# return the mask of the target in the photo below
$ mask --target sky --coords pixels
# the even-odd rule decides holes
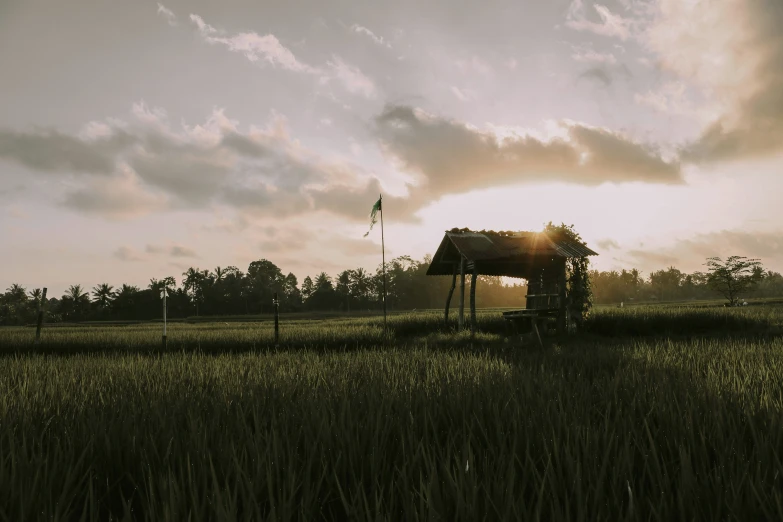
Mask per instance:
[[[571,223],[598,255],[591,265],[600,270],[639,268],[644,274],[673,265],[687,272],[703,270],[706,257],[740,255],[760,259],[766,268],[783,272],[783,4],[778,0],[550,0],[451,0],[376,2],[307,0],[130,2],[5,0],[0,2],[0,50],[0,105],[0,286],[49,287],[49,295],[60,296],[69,285],[134,284],[145,288],[150,278],[181,277],[186,268],[246,267],[252,260],[267,259],[300,278],[362,266],[373,271],[381,262],[381,236],[377,227],[366,237],[371,207],[383,193],[386,257],[433,255],[446,229],[540,230],[547,221]]]

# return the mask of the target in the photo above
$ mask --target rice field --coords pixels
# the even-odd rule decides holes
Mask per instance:
[[[271,322],[169,324],[167,351],[160,349],[161,324],[44,329],[41,346],[33,346],[34,328],[0,328],[0,520],[153,520],[160,521],[273,520],[466,520],[783,520],[783,306],[753,306],[741,309],[642,306],[599,309],[578,336],[548,339],[543,349],[506,338],[499,312],[480,312],[476,338],[443,324],[440,313],[392,315],[386,335],[380,318],[334,318],[322,321],[281,322],[279,347],[275,349]]]

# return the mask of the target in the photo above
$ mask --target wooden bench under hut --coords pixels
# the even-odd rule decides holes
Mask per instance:
[[[558,333],[566,333],[568,325],[568,301],[566,293],[566,259],[598,255],[582,243],[565,239],[555,239],[543,232],[501,232],[485,231],[477,232],[466,229],[453,229],[447,231],[430,264],[427,275],[452,275],[452,282],[445,305],[445,320],[448,325],[449,308],[459,275],[460,283],[459,328],[464,327],[465,274],[471,275],[470,298],[470,318],[471,332],[475,331],[476,318],[475,305],[476,282],[478,275],[501,276],[526,279],[528,284],[525,309],[506,312],[502,315],[513,332],[528,331],[535,333],[541,343],[539,325],[554,323]]]

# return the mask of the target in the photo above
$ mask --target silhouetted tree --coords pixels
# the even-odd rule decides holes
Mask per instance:
[[[708,276],[708,284],[726,298],[732,306],[737,304],[738,298],[744,292],[760,282],[763,277],[764,272],[758,259],[751,259],[741,256],[731,256],[724,262],[718,257],[707,258]]]

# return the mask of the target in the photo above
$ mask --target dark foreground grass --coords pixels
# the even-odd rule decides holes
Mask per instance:
[[[474,521],[523,520],[783,520],[783,422],[783,341],[715,340],[673,341],[649,339],[555,345],[540,351],[507,346],[448,353],[431,348],[368,348],[346,353],[299,352],[210,356],[203,354],[132,355],[6,356],[0,369],[0,520],[41,520],[212,520],[406,520]]]

